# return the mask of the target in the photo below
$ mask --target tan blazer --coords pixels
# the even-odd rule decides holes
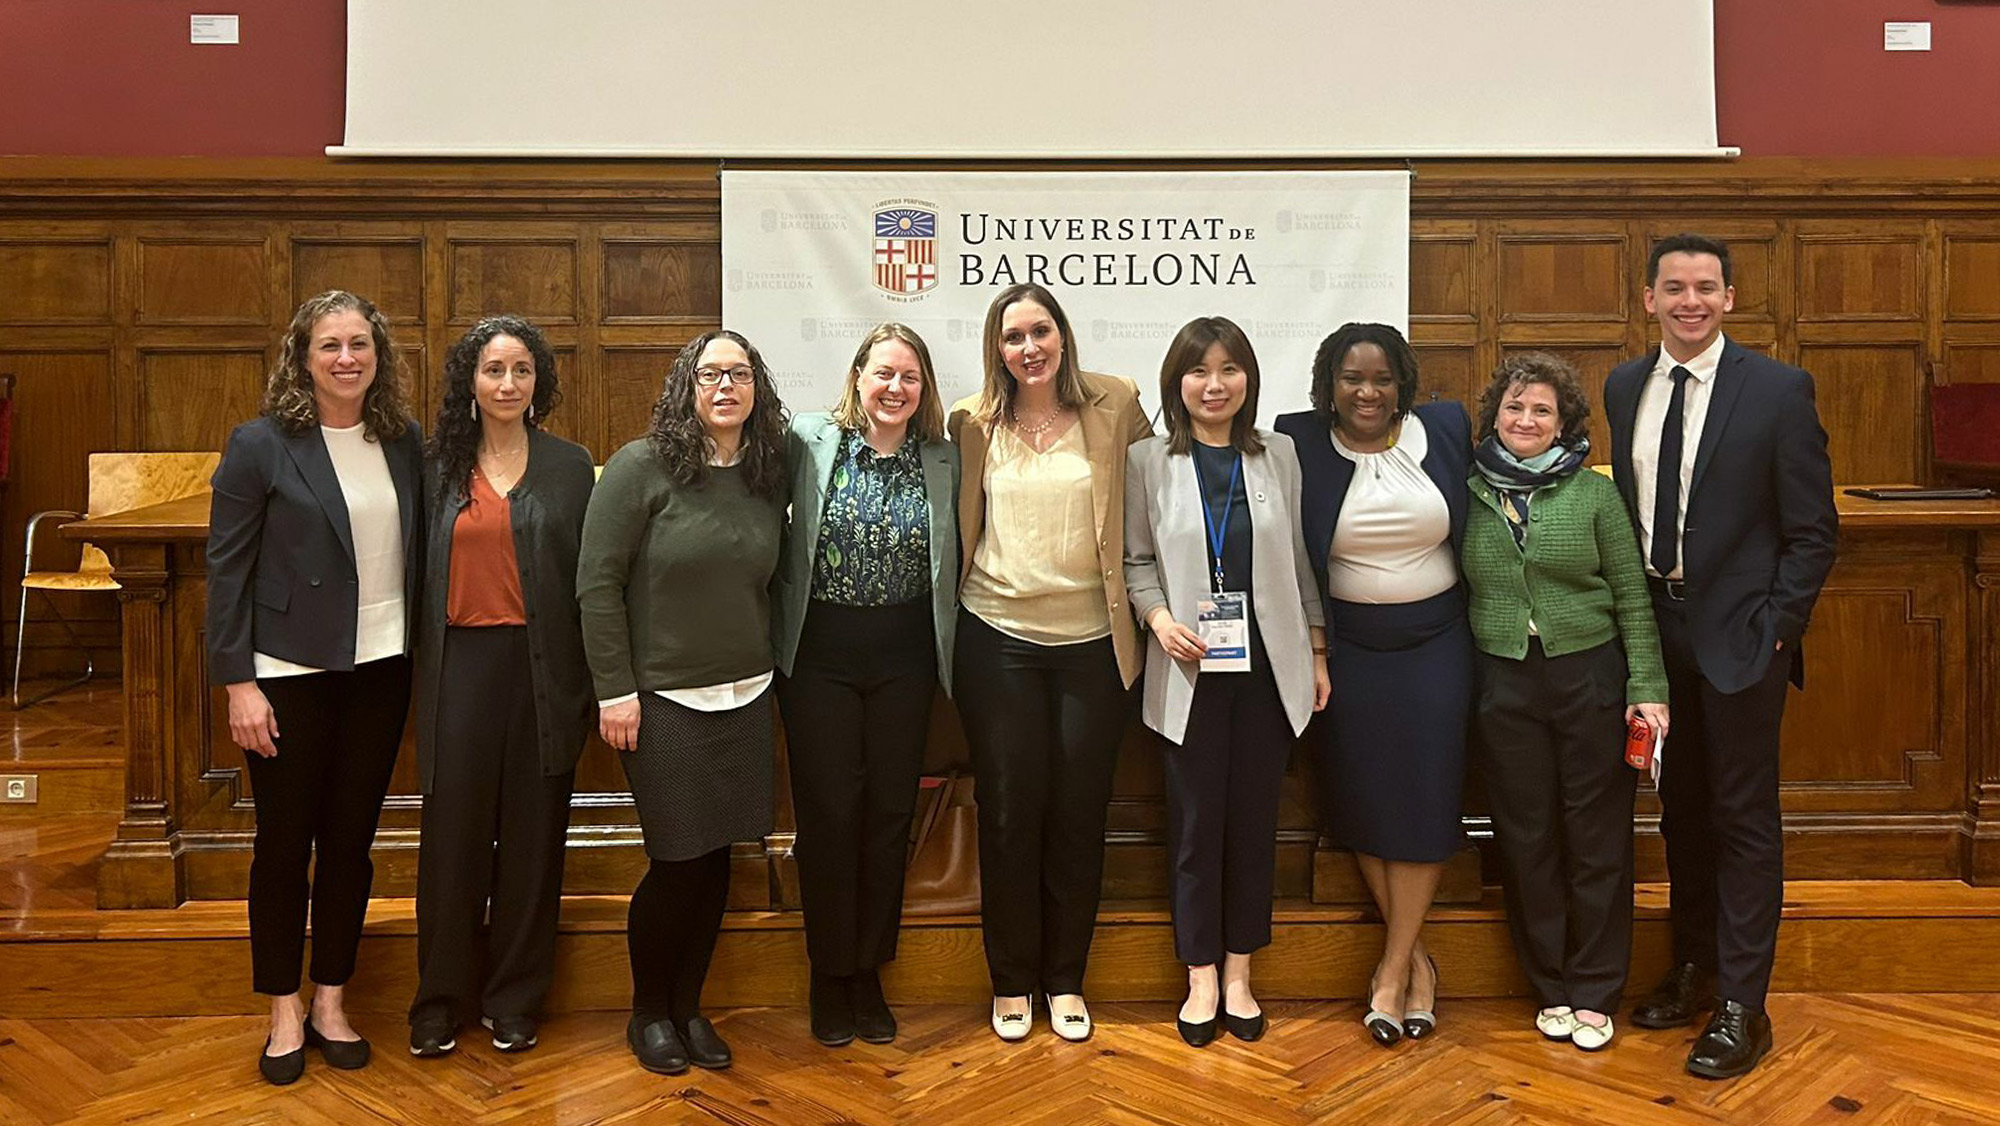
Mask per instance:
[[[1123,569],[1126,447],[1154,433],[1139,404],[1137,386],[1128,378],[1079,371],[1085,399],[1078,416],[1087,459],[1091,468],[1093,505],[1111,634],[1122,679],[1129,688],[1144,668],[1135,621],[1128,605]],[[962,474],[958,502],[961,560],[961,589],[984,529],[983,472],[990,430],[973,419],[979,400],[975,394],[953,404],[947,422],[948,435],[961,451]]]

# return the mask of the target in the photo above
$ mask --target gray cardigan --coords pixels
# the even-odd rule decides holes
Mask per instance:
[[[791,477],[792,507],[773,602],[773,630],[776,667],[788,677],[792,672],[811,595],[814,553],[820,536],[822,514],[843,431],[826,412],[796,415],[790,432],[788,458]],[[941,439],[922,444],[921,455],[925,495],[929,510],[929,546],[933,620],[939,678],[949,694],[956,620],[959,549],[956,509],[960,475],[959,450]]]
[[[575,582],[582,525],[595,478],[591,456],[583,447],[531,427],[528,466],[509,495],[512,531],[527,620],[529,660],[522,691],[533,691],[541,765],[546,776],[573,771],[598,713],[584,654]],[[419,615],[415,682],[419,776],[423,794],[433,790],[440,695],[453,690],[442,682],[442,660],[447,621],[451,550],[456,521],[467,500],[462,483],[442,483],[434,461],[425,460],[424,495],[428,499],[424,577]]]
[[[1265,450],[1242,458],[1253,532],[1251,603],[1285,710],[1295,734],[1302,732],[1311,715],[1315,691],[1309,628],[1325,625],[1318,584],[1305,547],[1300,520],[1300,469],[1290,438],[1258,428]],[[1133,612],[1141,625],[1155,608],[1166,605],[1176,620],[1190,625],[1197,620],[1195,602],[1209,590],[1209,561],[1199,482],[1190,456],[1169,454],[1165,437],[1152,437],[1130,446],[1126,478],[1124,574]],[[1183,739],[1199,670],[1198,662],[1175,662],[1149,633],[1141,714],[1146,725],[1177,744]]]

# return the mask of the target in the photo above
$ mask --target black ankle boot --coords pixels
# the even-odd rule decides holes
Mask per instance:
[[[811,976],[809,999],[812,1036],[823,1046],[838,1047],[851,1043],[856,1033],[856,1015],[851,993],[851,979],[815,972]]]
[[[897,1024],[883,994],[877,970],[871,968],[858,972],[851,980],[851,1009],[854,1032],[865,1042],[879,1044],[892,1042],[897,1034]]]

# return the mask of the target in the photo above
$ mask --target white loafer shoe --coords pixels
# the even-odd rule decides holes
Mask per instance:
[[[1547,1039],[1559,1041],[1570,1040],[1579,1026],[1570,1006],[1555,1006],[1538,1011],[1534,1019],[1535,1028]]]
[[[1614,1039],[1615,1031],[1612,1019],[1607,1015],[1603,1026],[1596,1026],[1574,1018],[1570,1040],[1578,1048],[1584,1051],[1597,1051],[1608,1045]]]
[[[995,997],[991,1020],[993,1029],[997,1036],[1004,1041],[1013,1042],[1022,1040],[1029,1034],[1032,1022],[1032,994],[1023,999],[1027,1002],[1027,1007],[1024,1011],[1016,1013],[1003,1013],[1000,1008],[1001,997]]]
[[[1056,1034],[1067,1041],[1080,1042],[1088,1040],[1092,1036],[1093,1027],[1088,1010],[1081,995],[1052,995],[1048,1001],[1051,1024]],[[1060,1009],[1057,1004],[1059,996],[1065,1003]],[[1061,1011],[1071,1007],[1069,1002],[1074,1002],[1074,1011]]]

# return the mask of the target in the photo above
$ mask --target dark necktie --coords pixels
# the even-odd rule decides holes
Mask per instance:
[[[1691,374],[1685,367],[1676,365],[1672,370],[1673,388],[1662,423],[1657,466],[1651,557],[1652,566],[1662,578],[1669,576],[1677,566],[1679,553],[1680,488],[1683,453],[1683,420],[1686,384]]]

